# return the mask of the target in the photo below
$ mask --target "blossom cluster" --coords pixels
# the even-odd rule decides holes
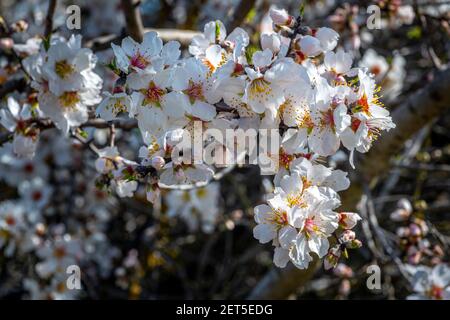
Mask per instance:
[[[142,175],[141,166],[152,168],[147,181],[147,198],[153,202],[163,186],[205,183],[211,180],[214,174],[213,167],[204,163],[185,163],[171,157],[171,150],[186,136],[195,131],[195,124],[200,122],[202,128],[229,129],[267,128],[285,131],[280,148],[274,154],[277,162],[274,194],[269,197],[269,204],[255,208],[255,237],[264,243],[273,240],[275,247],[275,264],[284,267],[289,259],[299,268],[306,268],[312,259],[309,253],[314,252],[320,257],[339,257],[342,246],[356,247],[360,245],[351,229],[360,218],[356,213],[339,213],[334,211],[341,203],[336,192],[347,189],[349,183],[346,173],[317,164],[318,158],[334,155],[342,144],[349,151],[352,167],[354,151],[366,152],[381,132],[394,127],[388,112],[380,103],[373,75],[365,68],[352,67],[353,55],[337,47],[339,35],[330,28],[313,29],[298,26],[296,21],[283,10],[272,9],[271,16],[276,32],[261,35],[261,50],[249,50],[249,36],[243,29],[237,28],[228,34],[222,22],[214,21],[206,23],[203,34],[195,36],[189,48],[190,57],[180,58],[179,44],[172,41],[164,44],[155,32],[146,33],[141,44],[128,37],[123,40],[121,46],[112,45],[116,57],[111,67],[119,76],[113,91],[105,93],[105,98],[96,110],[99,116],[108,121],[116,119],[123,113],[136,119],[145,144],[140,150],[141,164],[131,163],[120,157],[116,147],[101,151],[98,168],[101,173],[109,175],[120,196],[132,196]],[[330,250],[328,240],[342,223],[344,231],[338,245]]]
[[[51,119],[57,127],[67,135],[70,128],[79,126],[89,119],[88,108],[100,102],[101,98],[99,94],[102,86],[102,80],[94,71],[97,59],[90,49],[81,47],[81,36],[72,35],[67,42],[64,38],[52,37],[49,44],[43,43],[39,52],[23,60],[23,65],[33,79],[32,86],[38,93],[37,100],[43,115]]]

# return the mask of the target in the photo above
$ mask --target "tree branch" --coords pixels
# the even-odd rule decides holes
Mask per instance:
[[[356,167],[358,168],[357,172],[353,172],[353,177],[352,186],[342,194],[343,209],[348,210],[354,210],[356,205],[359,200],[362,193],[362,181],[372,186],[378,180],[389,173],[390,168],[392,164],[389,160],[392,156],[397,154],[402,148],[404,143],[435,118],[449,111],[450,105],[450,68],[436,73],[433,80],[421,90],[407,98],[392,114],[392,118],[397,127],[382,136],[379,141],[375,142],[370,151],[366,154],[359,155]]]
[[[55,10],[56,10],[57,0],[49,0],[49,2],[47,14],[45,22],[45,25],[44,38],[47,39],[49,38],[53,30],[53,21]]]
[[[16,79],[8,81],[1,86],[0,89],[0,100],[8,94],[16,90],[18,90],[26,86],[27,82],[24,78],[19,78],[21,79]]]
[[[121,0],[122,9],[125,17],[127,33],[136,41],[141,42],[143,38],[143,33],[144,27],[143,29],[142,19],[139,11],[139,7],[140,1],[136,2],[132,0]]]

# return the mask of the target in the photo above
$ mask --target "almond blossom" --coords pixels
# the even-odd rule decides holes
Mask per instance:
[[[159,69],[163,63],[163,60],[160,55],[163,48],[162,40],[159,38],[156,32],[149,32],[144,35],[142,44],[140,44],[135,41],[129,36],[122,40],[121,47],[114,44],[111,45],[116,57],[117,64],[121,71],[127,73],[131,71],[134,71],[139,73],[149,69],[150,71]]]
[[[70,128],[81,125],[88,120],[88,107],[93,106],[101,101],[99,94],[102,86],[102,79],[93,71],[97,60],[90,50],[81,48],[81,36],[73,36],[68,40],[57,38],[51,41],[48,51],[42,49],[37,53],[26,58],[23,62],[24,66],[31,75],[33,79],[33,86],[38,92],[38,98],[39,106],[43,114],[53,120],[56,126],[66,134],[68,133]]]

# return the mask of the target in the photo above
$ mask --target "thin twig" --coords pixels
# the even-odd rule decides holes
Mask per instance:
[[[44,38],[47,39],[50,37],[53,30],[53,22],[55,10],[56,10],[57,0],[49,0],[49,2],[45,24]]]
[[[132,0],[121,0],[122,9],[125,17],[127,33],[136,41],[141,42],[143,38],[144,29],[143,27],[142,20],[139,9],[140,2],[135,2]]]

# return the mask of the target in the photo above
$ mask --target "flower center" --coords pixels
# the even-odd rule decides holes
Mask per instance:
[[[77,92],[75,91],[66,91],[68,92],[64,92],[59,98],[59,101],[64,108],[73,109],[78,102],[80,102],[80,98]]]
[[[312,218],[308,218],[305,220],[304,229],[305,231],[309,232],[313,232],[317,231],[317,227],[314,222],[314,217]]]
[[[134,67],[141,69],[145,69],[150,63],[145,57],[140,54],[140,52],[137,52],[134,56],[130,58],[130,64]]]
[[[271,92],[270,83],[263,78],[261,77],[262,78],[258,78],[252,81],[250,87],[250,92],[252,96],[253,96],[260,94],[265,93],[267,94]]]
[[[307,59],[306,58],[306,57],[304,53],[300,50],[296,50],[295,52],[295,56],[294,58],[296,63],[300,64]]]
[[[303,189],[304,190],[310,187],[311,185],[312,187],[312,182],[309,180],[308,180],[306,176],[302,176]]]
[[[234,67],[234,69],[232,75],[233,76],[238,76],[242,74],[243,74],[244,70],[244,68],[241,64],[237,63],[236,63]]]
[[[199,188],[196,193],[198,198],[205,198],[207,194],[207,192],[205,188]]]
[[[74,67],[65,60],[63,60],[55,62],[55,71],[58,76],[63,79],[65,79],[74,71]]]
[[[187,89],[183,91],[183,92],[189,96],[191,103],[195,102],[197,100],[205,100],[203,93],[203,88],[201,84],[202,83],[196,83],[192,80],[189,80],[189,85]]]
[[[296,120],[298,128],[304,128],[308,130],[308,133],[310,133],[314,127],[314,123],[313,122],[309,111],[307,111],[302,115],[300,115],[296,117]]]

